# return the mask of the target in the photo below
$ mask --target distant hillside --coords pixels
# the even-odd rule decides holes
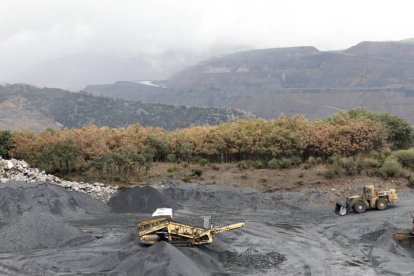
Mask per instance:
[[[139,99],[145,102],[170,103],[197,106],[229,107],[247,110],[266,118],[274,117],[281,113],[289,114],[304,113],[309,119],[328,115],[339,110],[357,107],[364,107],[374,111],[387,111],[404,117],[414,122],[414,44],[408,40],[397,42],[362,42],[346,50],[340,51],[320,51],[313,47],[298,47],[257,50],[241,52],[210,59],[188,68],[172,76],[166,83],[167,89],[152,87],[151,91],[140,84],[130,83],[128,90],[124,84],[117,83],[103,87],[88,86],[85,90],[95,93],[115,97],[124,97],[130,99]]]
[[[0,129],[9,129],[14,130],[28,128],[35,130],[41,130],[46,128],[79,127],[88,124],[94,124],[98,126],[121,127],[136,123],[148,126],[162,127],[166,129],[172,129],[186,127],[192,124],[214,124],[250,115],[238,110],[177,106],[158,104],[147,104],[137,101],[128,101],[95,96],[85,93],[75,93],[58,89],[40,88],[22,84],[0,86]]]
[[[260,92],[260,90],[275,91],[286,88],[311,88],[315,89],[326,88],[392,88],[399,87],[414,88],[414,44],[395,42],[363,42],[344,51],[328,52],[319,51],[313,47],[297,47],[247,51],[212,59],[189,68],[173,76],[168,82],[168,86],[173,89],[204,91],[222,91],[249,90],[253,92]]]

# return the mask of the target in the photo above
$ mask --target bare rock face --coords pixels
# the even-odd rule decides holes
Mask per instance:
[[[36,182],[47,182],[55,184],[65,188],[66,189],[86,193],[105,202],[109,201],[112,195],[117,191],[118,187],[109,187],[102,183],[94,182],[96,183],[88,183],[72,181],[67,181],[50,174],[45,173],[45,171],[40,171],[39,169],[30,167],[28,163],[23,160],[19,160],[15,159],[7,160],[0,157],[0,183],[5,183],[11,180],[13,181]]]

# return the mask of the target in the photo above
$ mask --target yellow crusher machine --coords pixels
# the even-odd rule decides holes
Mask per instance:
[[[143,220],[137,223],[138,236],[140,237],[140,243],[144,245],[151,245],[163,240],[174,244],[189,245],[191,246],[195,245],[210,244],[213,242],[213,235],[215,234],[240,228],[245,226],[245,223],[241,222],[221,227],[206,226],[206,218],[209,226],[209,218],[210,217],[205,217],[205,223],[204,228],[190,225],[178,222],[172,220],[171,216],[158,216],[152,218]]]

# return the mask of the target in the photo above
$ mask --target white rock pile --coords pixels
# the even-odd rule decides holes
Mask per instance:
[[[111,197],[118,190],[118,186],[112,187],[106,186],[105,184],[96,182],[91,184],[89,183],[70,181],[63,180],[53,175],[45,173],[45,171],[40,171],[39,169],[30,167],[28,163],[22,160],[13,159],[7,160],[0,157],[0,182],[4,183],[10,180],[29,182],[49,182],[63,187],[69,190],[87,193],[94,197],[107,202]]]

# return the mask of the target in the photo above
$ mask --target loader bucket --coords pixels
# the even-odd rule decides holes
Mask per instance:
[[[411,232],[396,232],[393,237],[400,245],[405,247],[414,248],[414,234]]]
[[[408,241],[413,241],[414,243],[414,234],[409,232],[398,232],[393,235],[393,238],[398,241],[403,241],[407,240]]]
[[[335,214],[342,216],[346,215],[347,214],[347,210],[346,205],[345,207],[343,203],[338,202],[337,204],[336,202],[335,210]]]

